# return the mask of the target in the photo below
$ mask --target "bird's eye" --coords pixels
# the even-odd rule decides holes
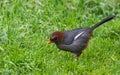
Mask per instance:
[[[57,37],[55,37],[54,40],[57,40]]]
[[[52,41],[56,41],[57,39],[57,37],[53,36],[55,37],[51,37],[50,40]]]

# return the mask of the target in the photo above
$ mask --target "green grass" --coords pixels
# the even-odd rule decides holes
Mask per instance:
[[[120,14],[119,16],[120,10],[120,5],[119,0],[1,0],[0,3],[0,75],[119,75],[120,73]],[[113,14],[117,14],[117,18],[109,22],[104,24],[94,31],[93,36],[90,41],[89,43],[89,47],[85,50],[84,50],[82,55],[79,60],[76,61],[74,55],[68,52],[60,51],[60,50],[56,48],[55,44],[50,45],[46,44],[49,39],[51,33],[58,30],[68,30],[76,28],[81,28],[90,27],[101,20],[102,19]]]

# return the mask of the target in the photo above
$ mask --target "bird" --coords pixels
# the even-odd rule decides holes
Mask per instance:
[[[78,28],[70,30],[62,31],[57,31],[53,32],[50,36],[50,38],[48,42],[48,44],[55,43],[58,49],[59,48],[61,50],[70,52],[76,55],[77,58],[79,58],[84,49],[85,51],[86,47],[87,49],[88,43],[92,35],[92,32],[98,27],[104,23],[109,21],[115,18],[117,16],[115,15],[110,15],[112,16],[108,16],[107,18],[102,19],[102,20],[91,27],[85,28]]]

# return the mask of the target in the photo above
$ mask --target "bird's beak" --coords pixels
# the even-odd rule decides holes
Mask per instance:
[[[49,44],[51,44],[53,42],[49,40],[48,43]]]

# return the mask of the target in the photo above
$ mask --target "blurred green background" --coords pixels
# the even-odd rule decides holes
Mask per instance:
[[[0,75],[119,75],[120,73],[120,0],[1,0],[0,3]],[[91,39],[89,43],[89,47],[85,50],[84,51],[81,57],[76,61],[74,55],[68,52],[61,51],[57,48],[56,48],[55,44],[48,45],[47,42],[49,39],[51,33],[55,31],[62,31],[69,30],[77,28],[83,28],[90,27],[98,22],[102,19],[110,15],[114,15],[115,13],[117,16],[115,19],[109,22],[104,24],[94,31],[93,36]]]

